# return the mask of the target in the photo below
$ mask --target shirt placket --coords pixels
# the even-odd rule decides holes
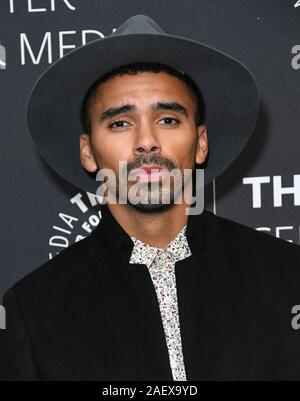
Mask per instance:
[[[167,345],[173,378],[175,380],[185,381],[186,377],[182,349],[177,295],[176,286],[175,265],[176,259],[172,254],[166,251],[158,251],[157,255],[152,263],[149,267],[149,270],[157,296]]]

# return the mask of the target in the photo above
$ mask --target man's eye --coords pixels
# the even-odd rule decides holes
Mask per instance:
[[[181,122],[177,119],[175,118],[165,117],[167,118],[163,118],[163,119],[159,121],[165,121],[166,124],[163,125],[171,125],[169,126],[179,124]],[[173,124],[170,122],[175,121],[175,124],[173,122]]]
[[[128,126],[124,125],[125,124],[129,124],[127,121],[123,120],[117,120],[108,126],[108,128],[123,128]],[[165,124],[162,125],[170,126],[175,125],[180,123],[180,120],[179,120],[175,118],[167,117],[160,120],[161,121],[165,121]]]
[[[128,124],[126,121],[122,120],[119,120],[115,121],[107,127],[112,128],[122,128],[124,127],[123,123],[127,123]]]

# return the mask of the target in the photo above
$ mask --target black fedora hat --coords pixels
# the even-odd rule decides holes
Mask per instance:
[[[208,131],[209,153],[205,165],[204,183],[207,184],[220,175],[238,156],[246,144],[254,129],[258,114],[259,98],[256,82],[252,74],[242,63],[221,51],[194,40],[179,36],[165,33],[150,17],[143,15],[135,15],[127,20],[110,35],[90,42],[72,51],[48,67],[35,83],[30,94],[26,110],[26,118],[29,130],[42,157],[59,175],[80,189],[94,194],[101,183],[85,170],[81,164],[79,152],[79,136],[82,130],[80,117],[82,102],[89,87],[102,75],[117,67],[136,62],[155,62],[168,65],[189,75],[199,87],[205,104],[206,123]]]

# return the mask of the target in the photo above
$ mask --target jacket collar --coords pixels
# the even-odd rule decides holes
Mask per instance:
[[[122,227],[113,216],[110,211],[107,204],[101,206],[101,220],[98,226],[94,230],[91,236],[95,237],[97,241],[104,241],[106,246],[110,249],[111,253],[114,248],[124,261],[124,262],[129,263],[130,258],[134,245],[134,243],[129,235]],[[186,228],[186,237],[192,254],[195,254],[211,245],[216,238],[218,231],[218,217],[205,208],[202,213],[198,215],[188,215],[188,218]]]

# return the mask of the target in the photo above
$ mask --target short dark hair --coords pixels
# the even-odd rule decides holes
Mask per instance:
[[[91,134],[91,126],[89,113],[90,109],[96,98],[98,86],[116,76],[121,76],[127,74],[136,74],[140,72],[155,72],[153,73],[165,72],[182,80],[186,85],[189,93],[192,99],[195,99],[196,103],[196,109],[195,124],[198,126],[204,123],[205,115],[205,106],[202,95],[198,87],[191,77],[184,73],[168,65],[159,63],[147,62],[138,62],[134,63],[128,64],[112,69],[98,78],[87,91],[82,102],[80,117],[82,127],[84,132]]]

